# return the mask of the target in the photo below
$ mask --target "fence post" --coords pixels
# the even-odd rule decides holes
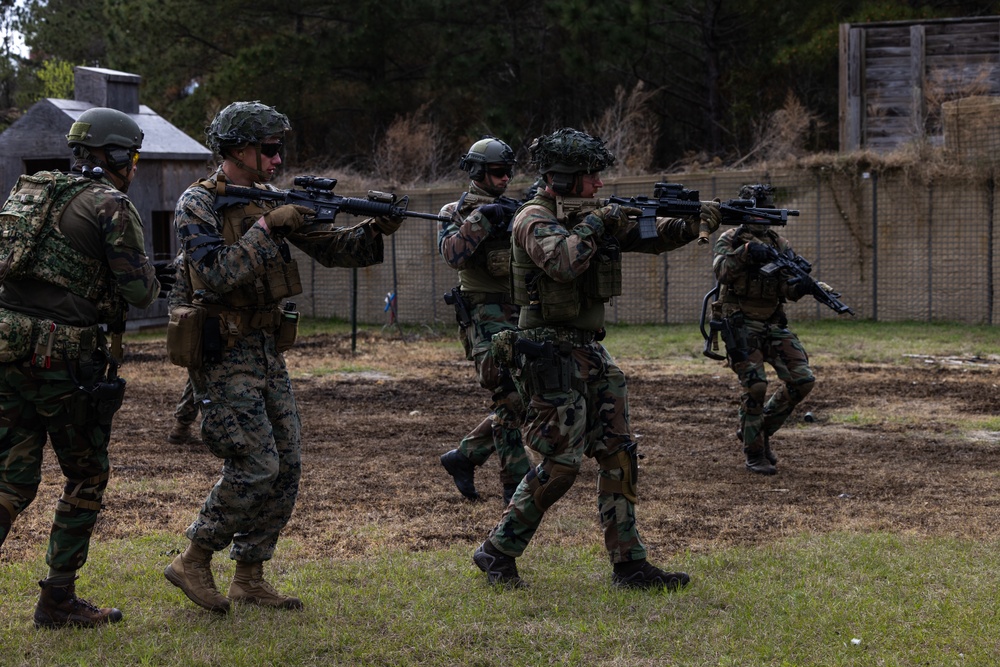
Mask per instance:
[[[870,177],[872,184],[872,292],[872,320],[878,322],[878,205],[877,192],[878,172],[864,172],[863,177]]]

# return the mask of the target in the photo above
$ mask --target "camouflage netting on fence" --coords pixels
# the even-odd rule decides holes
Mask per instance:
[[[813,275],[837,289],[860,318],[888,321],[955,321],[992,324],[994,319],[995,178],[991,167],[942,160],[938,152],[933,160],[921,155],[893,162],[868,155],[846,158],[826,157],[788,168],[609,179],[600,195],[651,195],[655,181],[676,182],[699,192],[702,199],[734,199],[743,183],[768,182],[777,187],[777,206],[801,211],[783,230],[795,250],[814,264]],[[437,223],[411,218],[386,242],[386,259],[383,265],[358,270],[326,269],[299,255],[305,293],[297,299],[302,312],[310,316],[352,318],[352,280],[357,280],[356,316],[361,323],[389,323],[392,312],[386,310],[388,294],[394,294],[397,321],[407,324],[453,323],[454,313],[441,296],[457,283],[457,276],[436,253]],[[715,285],[711,270],[711,246],[693,244],[658,257],[634,253],[625,256],[624,294],[608,305],[608,321],[614,323],[690,323],[699,320],[703,295]],[[412,210],[435,211],[460,195],[460,187],[407,192]],[[793,320],[838,317],[808,297],[788,308]]]

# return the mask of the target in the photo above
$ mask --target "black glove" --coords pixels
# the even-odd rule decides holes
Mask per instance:
[[[762,243],[751,242],[747,244],[747,257],[750,263],[757,265],[762,265],[766,264],[772,260],[773,256],[772,248]]]
[[[160,291],[157,298],[166,298],[176,281],[176,276],[177,268],[173,261],[155,261],[153,264],[156,277],[160,285]]]
[[[498,234],[506,229],[505,210],[502,205],[493,203],[481,206],[477,209],[481,215],[489,224],[489,232],[492,236]]]

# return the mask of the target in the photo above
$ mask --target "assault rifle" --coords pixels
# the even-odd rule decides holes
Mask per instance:
[[[830,308],[839,314],[847,313],[853,316],[854,312],[851,308],[839,300],[840,293],[824,290],[810,275],[812,268],[811,263],[789,250],[784,253],[779,253],[774,247],[764,245],[769,255],[769,261],[759,269],[760,274],[766,277],[771,277],[778,273],[784,273],[788,285],[804,284],[807,288],[805,293],[812,295],[816,300]]]
[[[445,216],[407,210],[408,196],[398,197],[394,194],[370,190],[366,198],[343,197],[333,193],[338,179],[309,176],[297,176],[292,182],[302,190],[272,190],[219,183],[215,206],[217,210],[227,205],[252,201],[271,201],[308,207],[314,211],[316,221],[332,222],[339,212],[366,217],[412,217],[435,220],[449,220]]]
[[[699,215],[701,207],[698,191],[685,189],[682,184],[659,182],[654,185],[654,197],[641,196],[627,197],[617,196],[588,199],[559,197],[556,201],[557,217],[561,219],[570,213],[581,211],[590,211],[611,204],[641,209],[641,213],[637,218],[641,239],[656,238],[658,234],[656,223],[656,217],[687,217]]]
[[[514,215],[520,206],[527,200],[521,201],[506,196],[492,197],[467,193],[460,199],[459,215],[467,216],[466,212],[471,213],[474,209],[487,204],[499,204],[503,209],[503,218],[506,223],[506,229],[509,233],[512,229]]]

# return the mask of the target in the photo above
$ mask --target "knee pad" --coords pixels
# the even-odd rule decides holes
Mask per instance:
[[[765,394],[768,386],[766,382],[756,382],[748,387],[743,397],[743,402],[744,410],[749,414],[760,414],[763,410]]]
[[[801,402],[811,391],[815,383],[815,379],[811,379],[795,386],[790,385],[786,387],[790,403],[794,406]]]
[[[579,472],[579,468],[560,464],[555,464],[547,460],[540,465],[534,468],[527,474],[528,486],[537,507],[542,510],[549,508],[571,488]]]
[[[97,512],[102,509],[102,498],[110,476],[110,472],[106,471],[100,474],[81,480],[68,479],[62,495],[57,504],[57,511],[68,512],[78,509]]]

